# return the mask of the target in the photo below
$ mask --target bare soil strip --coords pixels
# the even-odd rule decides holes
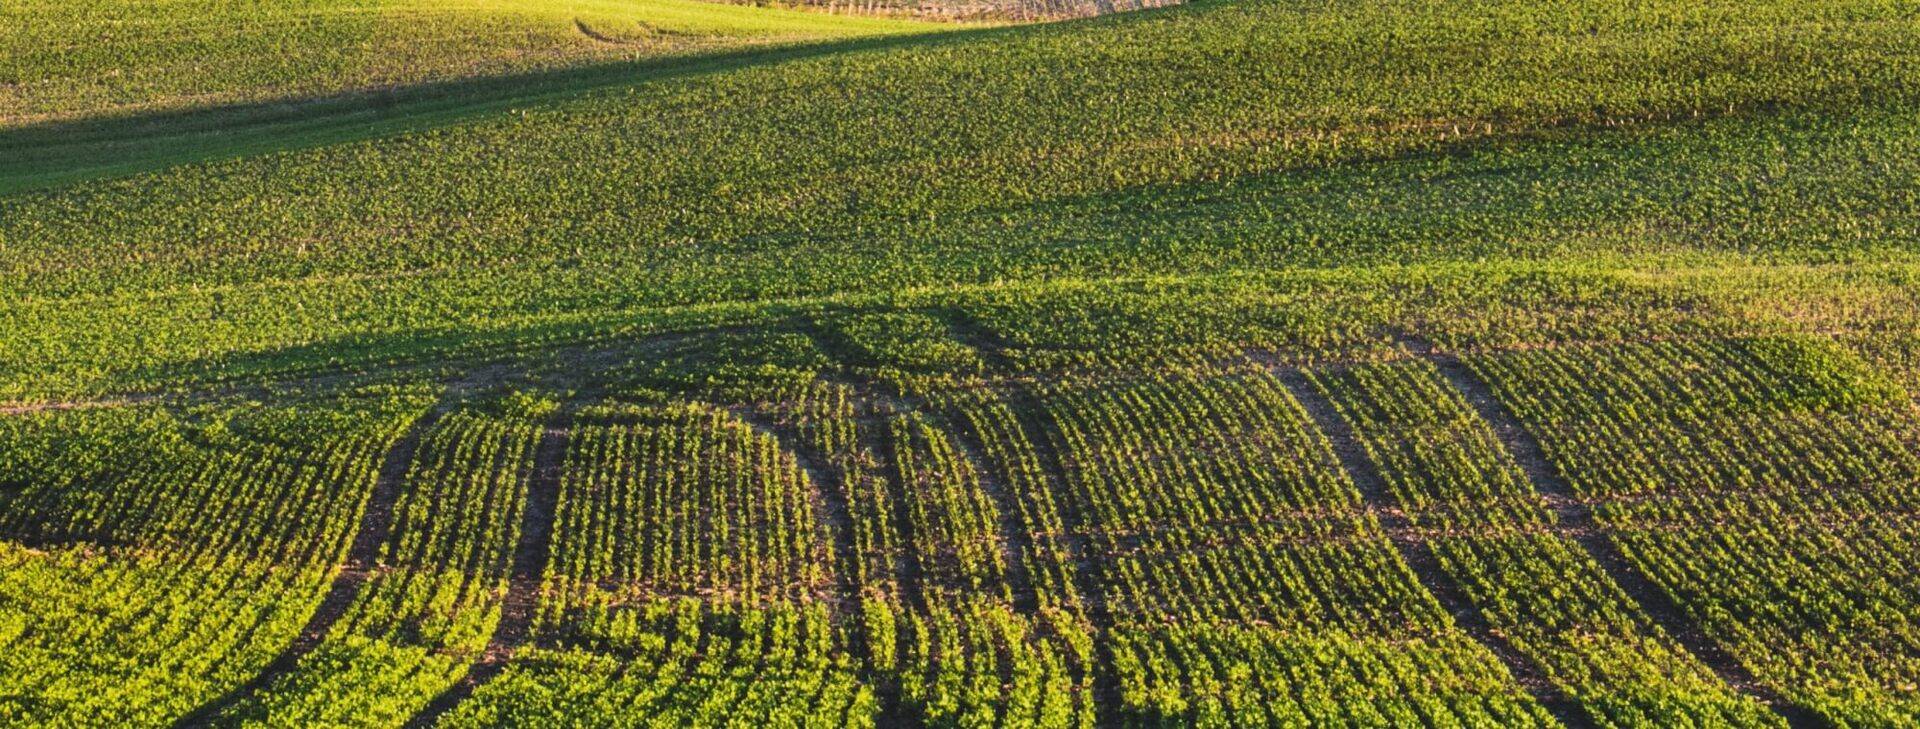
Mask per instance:
[[[1489,622],[1446,572],[1429,544],[1423,541],[1390,539],[1424,587],[1433,595],[1461,629],[1485,647],[1506,666],[1518,683],[1561,722],[1570,727],[1590,727],[1596,725],[1580,706],[1546,678],[1544,671],[1511,645]],[[1342,467],[1354,481],[1369,507],[1390,533],[1409,530],[1404,515],[1396,509],[1389,488],[1347,422],[1339,415],[1334,406],[1296,369],[1275,373],[1330,441]]]
[[[1596,520],[1590,507],[1580,499],[1569,482],[1553,467],[1540,443],[1482,380],[1455,355],[1438,352],[1430,342],[1404,336],[1402,344],[1434,364],[1442,374],[1492,428],[1561,523],[1569,528],[1562,533],[1582,547],[1605,572],[1653,621],[1730,686],[1771,708],[1792,727],[1817,727],[1826,724],[1812,710],[1789,701],[1758,680],[1749,670],[1699,627],[1670,595],[1633,566]]]
[[[394,521],[394,512],[402,485],[423,437],[454,405],[454,399],[444,398],[428,412],[417,419],[387,453],[378,472],[373,491],[362,512],[360,524],[349,547],[346,559],[318,607],[291,643],[251,680],[193,711],[175,723],[175,727],[206,727],[219,716],[293,671],[301,660],[318,647],[354,603],[366,582],[376,573],[380,548],[387,540]]]
[[[511,569],[507,594],[502,605],[502,613],[481,659],[472,665],[463,679],[444,691],[407,723],[409,727],[431,727],[444,715],[502,672],[517,649],[528,642],[537,610],[543,577],[550,559],[552,538],[574,407],[569,402],[553,417],[536,448]]]
[[[0,404],[0,416],[28,415],[47,412],[126,407],[159,400],[164,396],[148,393],[141,393],[123,397],[95,400],[78,400],[23,404]]]

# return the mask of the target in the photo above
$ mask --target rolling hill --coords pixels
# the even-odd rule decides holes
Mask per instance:
[[[683,0],[22,1],[0,12],[0,725],[38,726],[1914,726],[1920,723],[1920,319],[1920,6],[1883,0],[1689,1],[1215,0],[1037,24],[960,24]]]

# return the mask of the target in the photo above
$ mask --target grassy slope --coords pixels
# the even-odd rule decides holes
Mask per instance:
[[[561,0],[533,3],[504,0],[291,0],[266,4],[228,0],[114,0],[103,3],[11,3],[0,9],[0,63],[0,128],[189,107],[280,100],[431,81],[514,73],[774,41],[799,41],[926,29],[915,24],[708,4],[684,0]]]
[[[749,55],[513,108],[511,112],[377,139],[168,169],[0,198],[0,319],[14,335],[1,342],[11,397],[137,384],[153,372],[238,353],[435,329],[444,334],[623,316],[632,310],[1022,279],[1162,275],[1419,262],[1588,258],[1628,266],[1645,254],[1809,260],[1872,258],[1903,252],[1915,229],[1912,83],[1920,68],[1914,8],[1900,3],[1826,0],[1788,3],[1556,3],[1211,4],[1055,25],[909,37],[790,56]],[[219,147],[226,130],[181,144]]]
[[[1190,345],[1217,355],[1260,343],[1308,360],[1380,349],[1382,331],[1410,325],[1462,349],[1820,329],[1920,383],[1917,333],[1911,247],[1919,228],[1914,11],[1908,4],[1822,2],[1746,4],[1391,5],[1217,4],[1092,22],[822,45],[800,54],[743,53],[695,66],[591,65],[535,100],[486,86],[400,99],[397,127],[363,126],[351,111],[290,136],[255,117],[137,117],[134,125],[74,123],[99,134],[36,161],[98,160],[103,150],[145,149],[141,173],[0,197],[0,403],[135,388],[197,389],[208,376],[338,367],[365,372],[479,346],[526,349],[535,364],[582,371],[579,353],[541,350],[609,331],[628,336],[682,324],[768,320],[828,305],[958,307],[1012,341],[1022,364],[1092,360],[1117,369]],[[1847,699],[1869,708],[1914,693],[1864,666],[1842,676],[1877,690]],[[119,147],[140,123],[182,133],[153,147]],[[167,167],[188,146],[222,162]]]
[[[175,164],[313,146],[439,125],[610,85],[736,65],[744,58],[761,58],[960,27],[709,4],[695,0],[568,0],[530,4],[492,0],[315,0],[267,5],[222,2],[114,3],[87,9],[43,2],[0,7],[0,32],[10,51],[0,55],[0,193],[153,169]]]

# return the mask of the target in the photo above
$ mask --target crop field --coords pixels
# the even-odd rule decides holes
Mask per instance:
[[[17,0],[0,6],[0,727],[1319,727],[1920,727],[1920,5],[1904,0],[1283,0],[729,3],[698,0]]]

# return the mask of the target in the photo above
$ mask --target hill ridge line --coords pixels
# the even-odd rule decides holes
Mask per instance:
[[[1571,485],[1557,470],[1536,436],[1524,426],[1518,417],[1459,356],[1442,350],[1429,340],[1410,334],[1400,334],[1395,339],[1416,356],[1433,364],[1439,372],[1488,425],[1563,527],[1563,537],[1572,539],[1655,625],[1732,689],[1760,703],[1796,729],[1826,726],[1811,708],[1790,701],[1765,684],[1698,625],[1670,595],[1628,560]]]
[[[1405,515],[1394,507],[1387,484],[1351,428],[1332,403],[1314,387],[1303,370],[1289,368],[1268,370],[1278,379],[1325,438],[1342,470],[1351,478],[1367,507],[1386,527],[1387,541],[1394,546],[1421,584],[1454,621],[1458,628],[1486,649],[1505,666],[1517,684],[1565,726],[1583,728],[1596,726],[1584,707],[1547,679],[1545,671],[1494,629],[1477,606],[1460,589],[1427,542],[1392,537],[1410,530]]]

